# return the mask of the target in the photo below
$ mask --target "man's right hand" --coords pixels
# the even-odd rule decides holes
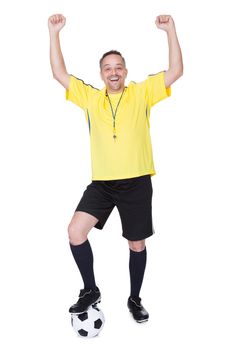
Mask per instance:
[[[51,33],[56,33],[60,32],[60,30],[64,27],[66,22],[66,18],[63,15],[59,14],[55,14],[55,15],[50,16],[48,20],[48,24],[49,30]]]
[[[69,83],[70,77],[66,70],[66,68],[61,49],[60,44],[59,31],[65,26],[66,20],[64,16],[60,14],[56,14],[54,15],[49,17],[48,22],[49,31],[50,39],[50,61],[53,74],[53,77],[59,82],[67,89],[69,88]]]

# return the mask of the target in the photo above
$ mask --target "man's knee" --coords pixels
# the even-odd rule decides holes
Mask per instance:
[[[143,251],[145,248],[145,240],[141,240],[137,241],[128,241],[129,247],[132,251],[139,252]]]
[[[83,212],[75,212],[75,213],[68,227],[68,230],[69,240],[72,245],[79,245],[83,243],[87,240],[87,236],[92,227],[98,222],[98,219],[97,219],[93,216],[87,213]]]
[[[84,233],[80,228],[78,224],[78,222],[75,222],[72,220],[69,225],[68,228],[68,235],[70,244],[75,245],[79,245],[83,243],[87,238],[87,232],[85,235]]]

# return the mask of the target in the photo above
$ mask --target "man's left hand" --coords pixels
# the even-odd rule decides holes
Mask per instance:
[[[155,23],[157,27],[158,28],[163,30],[167,32],[168,32],[172,29],[174,29],[175,25],[173,20],[171,16],[169,15],[159,15],[161,16],[157,16],[156,19]]]

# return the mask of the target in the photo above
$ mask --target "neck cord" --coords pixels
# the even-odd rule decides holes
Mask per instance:
[[[113,137],[115,142],[117,135],[116,137],[115,121],[116,116],[118,108],[124,93],[125,89],[124,87],[124,90],[123,90],[118,102],[116,107],[115,112],[114,112],[110,98],[107,92],[106,93],[111,109],[113,120]]]

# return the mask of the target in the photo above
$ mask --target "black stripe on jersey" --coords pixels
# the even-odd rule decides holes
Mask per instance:
[[[146,119],[148,116],[148,105],[146,105]]]
[[[163,72],[164,72],[166,71],[162,71],[158,72],[154,74],[150,74],[147,76],[154,76],[159,74]]]
[[[90,118],[88,108],[87,110],[88,123],[89,131],[89,135],[91,131]]]
[[[100,89],[94,87],[90,84],[86,84],[82,79],[78,78],[75,76],[71,74],[71,76],[72,76],[83,83],[84,85],[89,86],[98,91],[100,91]]]

